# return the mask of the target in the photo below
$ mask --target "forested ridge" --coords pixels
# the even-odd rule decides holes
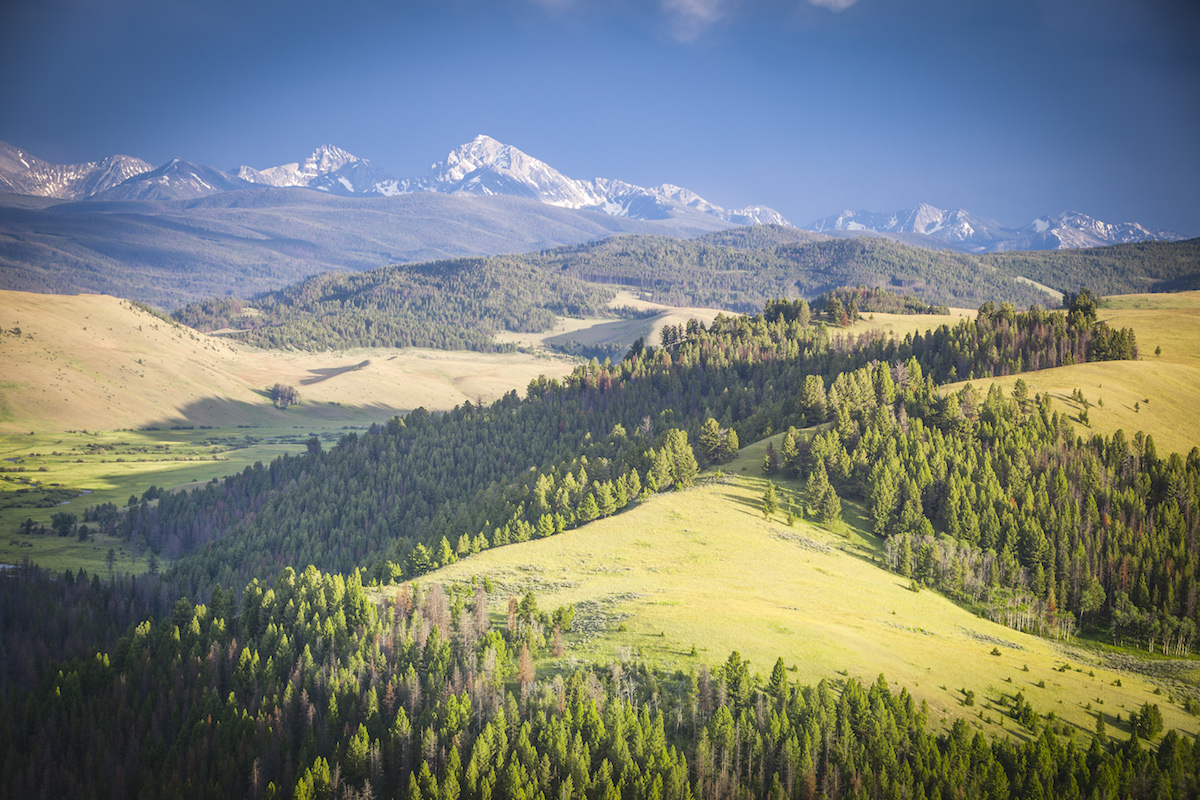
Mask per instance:
[[[540,260],[549,269],[593,282],[615,283],[651,293],[655,300],[671,305],[720,307],[743,313],[758,313],[767,299],[808,297],[846,285],[882,286],[919,295],[930,303],[974,307],[991,298],[1025,307],[1045,300],[1045,295],[993,266],[979,263],[974,256],[918,248],[878,238],[828,239],[740,249],[709,244],[707,240],[685,241],[651,236],[620,236],[596,242],[541,253]]]
[[[364,346],[425,347],[485,350],[504,349],[492,339],[498,331],[541,331],[550,328],[556,315],[603,316],[614,285],[628,287],[666,305],[718,307],[741,313],[759,313],[772,298],[811,298],[840,289],[859,295],[864,311],[891,311],[898,305],[884,289],[909,296],[898,304],[900,310],[915,311],[947,306],[976,307],[991,300],[1025,307],[1046,302],[1046,293],[1016,278],[1026,277],[1062,291],[1083,285],[1099,287],[1105,294],[1187,288],[1200,278],[1200,245],[1196,241],[1143,243],[1085,250],[1030,252],[977,256],[910,246],[881,238],[828,238],[765,225],[722,232],[690,240],[631,234],[538,253],[393,266],[359,273],[326,273],[287,288],[246,299],[223,298],[197,302],[175,312],[175,319],[203,331],[236,328],[235,338],[267,348],[330,349]]]
[[[426,347],[445,349],[498,350],[492,336],[501,330],[539,332],[552,326],[556,316],[599,316],[614,294],[611,289],[548,272],[512,256],[483,259],[462,259],[388,267],[360,273],[324,273],[287,288],[257,296],[249,303],[228,297],[193,303],[174,313],[175,319],[200,330],[245,329],[232,337],[266,348],[319,350],[358,347]]]
[[[1098,248],[994,253],[979,257],[981,261],[1009,274],[1024,276],[1056,289],[1086,285],[1099,295],[1125,294],[1129,293],[1182,291],[1200,288],[1200,238],[1176,242],[1149,241]]]
[[[958,531],[962,541],[1007,557],[1034,508],[1022,491],[1033,477],[1014,478],[1010,462],[1030,457],[992,448],[997,422],[979,426],[979,399],[953,401],[936,395],[936,384],[1094,360],[1136,357],[1136,342],[1130,330],[1113,331],[1095,319],[1094,299],[1084,292],[1069,314],[984,307],[977,318],[900,340],[836,334],[808,320],[805,301],[771,302],[767,314],[666,329],[662,348],[634,348],[621,363],[582,366],[565,380],[534,380],[522,401],[513,393],[485,408],[468,403],[440,416],[418,410],[361,436],[351,433],[327,451],[281,458],[218,483],[132,507],[112,523],[113,533],[176,560],[169,576],[193,594],[217,582],[229,586],[268,576],[293,563],[346,573],[360,565],[380,580],[415,574],[489,547],[546,536],[619,511],[642,494],[688,484],[695,473],[682,454],[700,444],[700,461],[719,461],[723,442],[702,444],[702,421],[711,417],[718,436],[753,442],[770,432],[832,421],[834,428],[816,439],[823,469],[843,495],[870,497],[868,465],[887,463],[875,412],[882,406],[920,432],[918,442],[903,445],[926,452],[913,485],[898,483],[894,510],[905,522],[880,525],[881,535]],[[1050,548],[1020,545],[1018,571],[998,572],[992,584],[1031,590],[1040,602],[1053,584],[1064,612],[1111,614],[1121,588],[1139,610],[1186,620],[1197,611],[1187,599],[1197,567],[1193,554],[1157,547],[1130,553],[1131,544],[1108,551],[1090,538],[1083,543],[1091,555],[1068,589],[1066,571],[1081,536],[1093,536],[1079,509],[1074,528],[1058,517]],[[990,493],[993,515],[984,514],[984,503],[971,503],[978,519],[960,524],[946,504],[963,502],[963,492],[997,473],[1012,491]],[[1127,474],[1104,474],[1097,501],[1107,510]],[[1086,448],[1062,428],[1066,418],[1043,421],[1072,453]],[[1105,602],[1097,609],[1083,592],[1093,578],[1104,582]],[[806,475],[811,465],[793,458],[787,467]],[[1165,557],[1173,562],[1171,582],[1161,577]],[[1114,578],[1122,562],[1135,584]],[[1153,514],[1161,495],[1141,495]],[[1135,591],[1140,572],[1146,573],[1147,593]],[[1038,564],[1054,578],[1036,580]],[[1003,504],[1020,503],[1017,516]]]

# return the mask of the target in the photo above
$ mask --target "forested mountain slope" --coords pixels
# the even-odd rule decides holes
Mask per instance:
[[[606,303],[615,295],[612,289],[546,270],[516,257],[507,256],[487,259],[462,259],[405,266],[393,266],[362,273],[326,273],[287,288],[257,297],[250,303],[228,298],[193,303],[175,313],[175,319],[202,330],[248,327],[250,332],[233,337],[264,348],[339,349],[350,347],[426,347],[481,350],[501,349],[492,338],[499,331],[537,332],[549,329],[559,315],[597,316],[605,312]]]
[[[1158,242],[1150,241],[1087,249],[1040,252],[1019,252],[997,253],[980,257],[981,261],[1011,275],[1019,275],[1058,289],[1070,290],[1085,285],[1100,296],[1149,292],[1172,292],[1200,288],[1200,238],[1176,242]]]
[[[283,287],[324,272],[369,270],[389,264],[539,250],[624,233],[652,233],[690,237],[730,225],[706,214],[659,221],[634,220],[593,211],[565,209],[518,197],[478,197],[424,193],[386,198],[333,197],[311,190],[264,187],[181,201],[89,201],[51,205],[22,197],[0,195],[0,289],[55,293],[104,293],[147,302],[168,310],[205,297],[246,296]]]
[[[816,476],[820,490],[812,505],[827,505],[832,491],[871,499],[880,534],[926,535],[936,529],[958,532],[965,542],[1009,558],[993,577],[1044,600],[1052,569],[1061,607],[1082,613],[1094,612],[1078,581],[1068,593],[1062,585],[1075,545],[1051,541],[1072,524],[1081,533],[1092,528],[1056,516],[1023,523],[1004,503],[1040,516],[1052,511],[1024,497],[1041,489],[1031,473],[1014,476],[1012,463],[1026,464],[1028,441],[1008,444],[1005,453],[983,444],[1001,436],[1001,421],[1027,413],[984,404],[976,397],[937,398],[932,387],[947,380],[1137,355],[1132,333],[1096,324],[1090,307],[1063,314],[985,310],[977,319],[898,341],[865,336],[860,341],[829,337],[824,328],[800,325],[803,303],[773,305],[769,317],[717,319],[707,331],[697,324],[668,334],[671,347],[636,352],[615,367],[582,367],[566,381],[534,381],[524,401],[512,395],[486,409],[466,405],[442,417],[415,412],[363,437],[350,436],[326,453],[280,460],[235,479],[130,510],[121,523],[122,535],[175,558],[174,575],[199,590],[217,580],[227,586],[295,562],[344,571],[366,564],[384,578],[403,565],[410,575],[474,550],[550,534],[620,509],[645,489],[658,490],[680,481],[682,434],[697,442],[705,416],[746,442],[793,424],[832,420],[835,429],[784,457],[784,468]],[[1114,570],[1121,559],[1135,584],[1120,586],[1137,607],[1182,618],[1190,583],[1167,586],[1161,563],[1168,549],[1155,546],[1131,562],[1124,545],[1086,562],[1085,575],[1106,581],[1106,612],[1118,607]],[[1062,443],[1085,460],[1062,462],[1064,470],[1097,469],[1065,422],[1041,409],[1040,426],[1019,428],[1053,454]],[[933,449],[909,466],[918,471],[904,480],[885,480],[877,468],[891,464],[888,447],[907,454],[921,441]],[[914,443],[884,441],[913,429],[888,427],[884,417],[910,418],[918,433]],[[990,492],[985,503],[965,492],[950,469],[968,471],[961,480]],[[1092,491],[1138,477],[1142,468],[1104,477]],[[1141,441],[1136,453],[1155,469],[1168,469]],[[701,459],[718,460],[719,444],[701,445]],[[890,499],[874,496],[879,483],[895,485]],[[1076,496],[1078,520],[1082,520],[1089,497]],[[1180,551],[1171,556],[1177,565],[1195,560]],[[1172,476],[1189,473],[1182,462],[1170,466]],[[1143,573],[1147,591],[1136,591],[1137,571]],[[1111,501],[1103,494],[1091,500],[1104,510]],[[1170,577],[1191,582],[1192,568]],[[1061,480],[1050,470],[1042,481]]]
[[[1141,244],[1094,250],[1021,255],[1022,261],[929,250],[872,238],[831,239],[786,228],[767,226],[730,230],[688,241],[660,236],[623,236],[531,254],[391,267],[354,275],[325,274],[279,291],[244,300],[225,298],[195,303],[177,312],[178,319],[201,330],[242,328],[237,338],[260,346],[314,349],[354,346],[420,346],[493,349],[497,330],[535,331],[547,329],[554,313],[593,313],[610,294],[594,284],[626,286],[661,304],[723,308],[744,313],[758,313],[770,298],[814,297],[846,285],[898,289],[931,306],[976,307],[987,301],[1008,302],[1021,309],[1053,299],[1022,277],[1071,292],[1088,283],[1087,274],[1096,269],[1107,287],[1167,286],[1200,274],[1200,248],[1194,242]]]

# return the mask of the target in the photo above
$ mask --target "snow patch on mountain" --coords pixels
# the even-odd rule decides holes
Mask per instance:
[[[251,184],[213,168],[195,164],[176,158],[159,168],[134,176],[115,186],[92,196],[103,200],[137,200],[160,201],[197,199],[228,191],[248,188]]]
[[[113,155],[97,161],[74,164],[52,164],[8,144],[0,142],[0,190],[21,194],[69,200],[85,199],[119,184],[132,177],[153,169],[152,165],[140,159],[122,155]]]

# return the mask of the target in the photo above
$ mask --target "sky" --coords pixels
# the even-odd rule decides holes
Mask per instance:
[[[640,186],[677,183],[722,206],[769,205],[799,226],[845,209],[891,211],[922,203],[969,211],[1012,227],[1070,208],[1110,222],[1130,221],[1200,236],[1200,46],[1200,3],[1159,0],[424,0],[313,2],[302,0],[9,0],[0,5],[0,139],[54,163],[76,163],[120,152],[160,164],[175,157],[228,170],[244,163],[259,168],[300,160],[319,144],[333,143],[402,177],[419,175],[455,147],[484,132],[576,178],[616,177]]]

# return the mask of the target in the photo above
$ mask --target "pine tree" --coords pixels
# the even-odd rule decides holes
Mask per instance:
[[[762,508],[764,516],[768,518],[778,510],[778,499],[775,485],[770,481],[768,481],[762,500]]]
[[[740,447],[738,436],[736,432],[733,428],[729,428],[726,433],[721,455],[721,461],[727,461],[736,457]]]
[[[824,421],[826,415],[827,397],[824,382],[819,375],[810,374],[805,379],[800,395],[800,406],[808,424],[815,424]]]
[[[795,477],[799,471],[799,451],[796,439],[796,432],[794,428],[789,428],[782,441],[780,452],[780,459],[786,474],[790,477]]]
[[[763,465],[763,472],[769,475],[777,473],[780,467],[780,462],[771,442],[767,442]]]
[[[720,460],[722,444],[721,433],[719,423],[711,417],[707,417],[701,426],[698,436],[698,444],[702,456],[708,463],[714,463]]]

